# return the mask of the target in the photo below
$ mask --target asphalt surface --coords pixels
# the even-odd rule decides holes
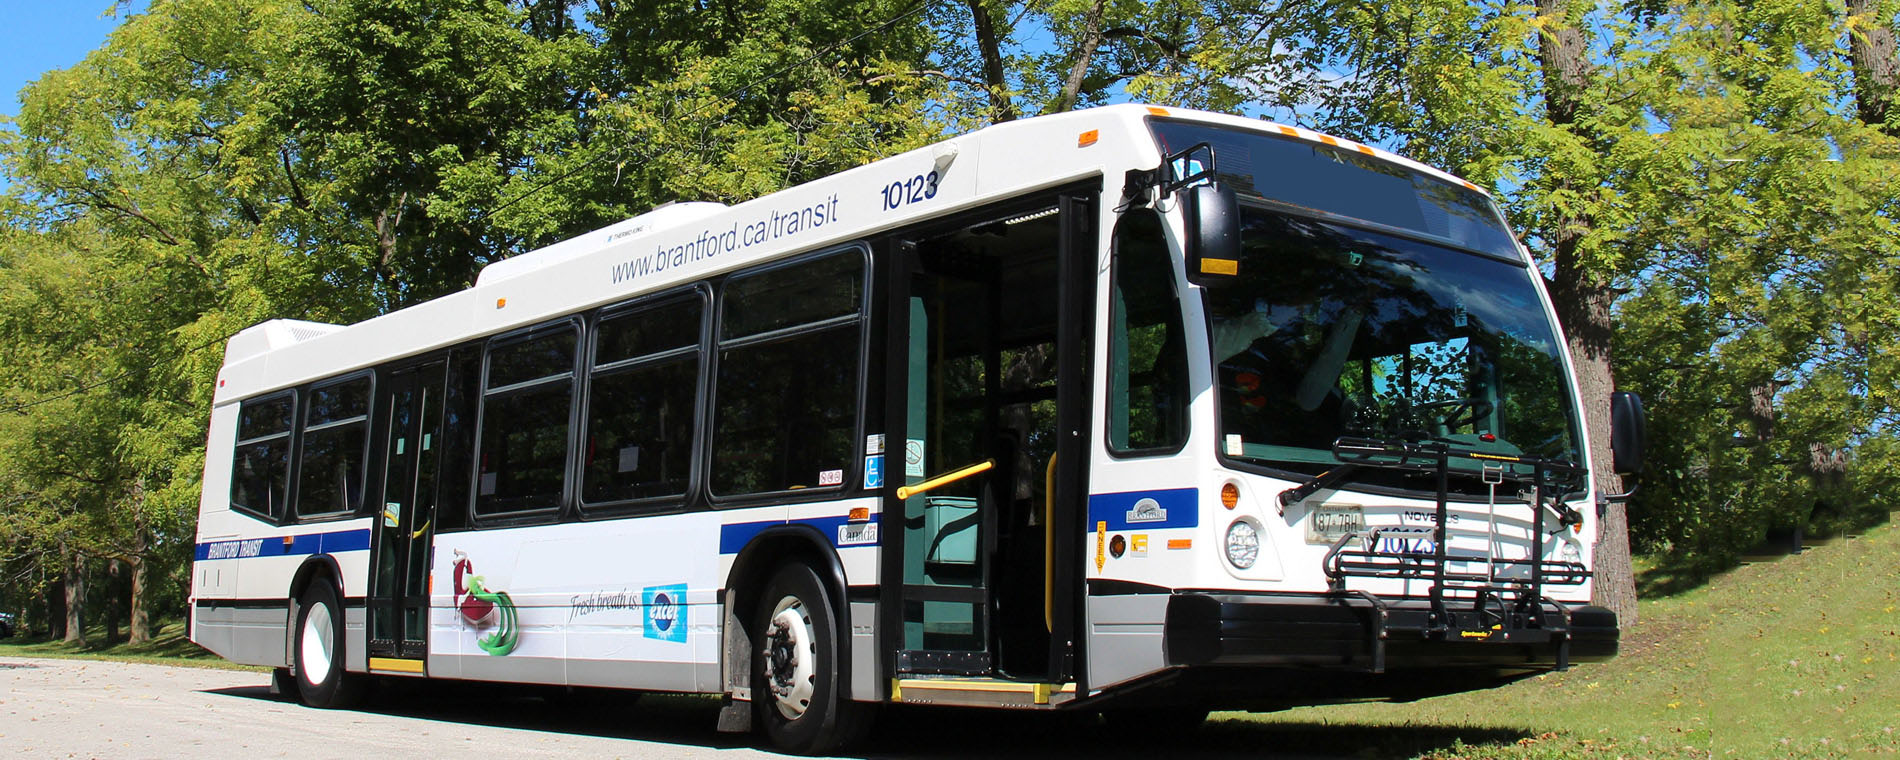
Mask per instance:
[[[360,708],[318,711],[271,694],[268,673],[80,660],[32,659],[0,656],[0,758],[403,758],[724,758],[780,757],[762,749],[756,736],[716,733],[717,700],[705,697],[566,692],[529,687],[407,680],[382,681]],[[895,707],[884,708],[869,739],[854,751],[856,757],[885,758],[1162,758],[1232,757],[1316,760],[1404,757],[1454,746],[1455,741],[1508,743],[1524,736],[1508,730],[1422,726],[1376,727],[1317,719],[1260,723],[1227,713],[1193,733],[1154,735],[1141,732],[1142,714],[1122,714],[1107,723],[1092,716]],[[1394,737],[1407,749],[1394,753]]]
[[[745,758],[770,756],[743,744],[747,737],[728,737],[713,732],[717,703],[684,698],[658,699],[645,716],[613,715],[611,710],[637,708],[626,699],[577,706],[562,695],[485,687],[456,689],[403,687],[379,689],[360,710],[314,710],[270,694],[268,673],[78,660],[0,658],[0,757],[81,758],[355,758],[388,756],[410,758],[589,757],[664,758]]]

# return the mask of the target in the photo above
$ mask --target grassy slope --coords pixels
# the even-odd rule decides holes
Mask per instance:
[[[188,641],[182,622],[170,622],[159,625],[151,641],[135,646],[118,641],[110,645],[99,644],[104,638],[104,628],[87,629],[89,641],[96,642],[84,646],[67,644],[60,641],[19,637],[0,639],[0,656],[100,659],[185,666],[251,670],[261,669],[229,663]]]
[[[1440,758],[1789,757],[1900,755],[1900,527],[1889,523],[1867,533],[1776,562],[1742,567],[1697,590],[1671,598],[1643,602],[1640,626],[1625,632],[1622,656],[1608,664],[1586,665],[1493,690],[1400,704],[1334,706],[1235,719],[1293,726],[1324,726],[1359,725],[1376,745],[1366,755]],[[1245,729],[1231,722],[1212,731]]]

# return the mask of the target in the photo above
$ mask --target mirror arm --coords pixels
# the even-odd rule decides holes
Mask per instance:
[[[1600,494],[1598,500],[1600,508],[1599,513],[1603,511],[1600,507],[1606,507],[1610,504],[1627,504],[1640,488],[1640,482],[1633,482],[1625,492],[1618,494]]]

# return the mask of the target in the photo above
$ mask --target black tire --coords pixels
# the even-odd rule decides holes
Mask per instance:
[[[775,748],[791,753],[814,754],[833,752],[861,739],[871,723],[872,706],[845,698],[839,668],[843,652],[835,609],[822,582],[809,565],[793,562],[780,567],[759,593],[751,618],[753,650],[752,701],[756,719]]]
[[[362,696],[364,680],[361,675],[347,672],[343,611],[334,588],[325,579],[314,580],[301,598],[296,622],[293,667],[296,690],[304,704],[318,708],[340,708],[356,704]]]

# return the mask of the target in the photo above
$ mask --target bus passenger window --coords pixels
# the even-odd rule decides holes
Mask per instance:
[[[1187,370],[1182,318],[1171,262],[1158,216],[1148,209],[1131,211],[1118,225],[1115,242],[1111,324],[1108,414],[1110,448],[1117,452],[1178,450],[1187,440]]]
[[[287,494],[290,448],[290,430],[293,413],[293,395],[285,393],[270,397],[244,401],[241,406],[231,481],[230,501],[233,508],[274,520],[284,518]]]
[[[367,375],[352,380],[311,389],[307,406],[301,450],[297,502],[298,516],[331,515],[356,512],[362,504],[367,443],[367,424],[372,382]]]
[[[488,370],[482,410],[475,513],[482,516],[556,508],[560,505],[565,484],[569,418],[573,393],[575,347],[579,337],[570,325],[559,329],[493,346],[488,353]]]
[[[734,277],[726,285],[722,307],[710,474],[713,493],[723,496],[813,488],[837,488],[851,472],[857,423],[865,260],[862,251],[853,249],[798,263]]]
[[[696,294],[652,307],[612,315],[602,320],[596,332],[596,347],[587,405],[587,459],[583,476],[583,503],[594,504],[682,495],[686,492],[693,460],[694,418],[701,363],[700,340],[704,301]]]

